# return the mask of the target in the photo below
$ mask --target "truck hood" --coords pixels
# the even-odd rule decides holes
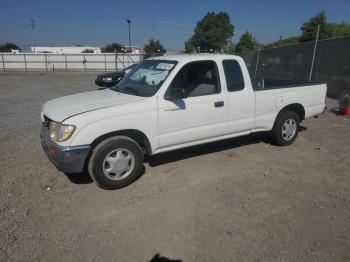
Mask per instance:
[[[44,104],[42,108],[42,113],[49,118],[55,121],[60,122],[72,116],[95,110],[108,107],[115,106],[138,101],[144,99],[143,97],[125,94],[121,93],[108,89],[101,90],[77,94],[58,98],[49,101]]]

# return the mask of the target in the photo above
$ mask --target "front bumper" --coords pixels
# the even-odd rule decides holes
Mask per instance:
[[[42,125],[41,134],[41,144],[44,151],[47,156],[59,171],[66,173],[79,173],[83,172],[86,159],[90,150],[90,146],[88,145],[64,147],[58,145],[50,139],[49,135],[48,128]]]

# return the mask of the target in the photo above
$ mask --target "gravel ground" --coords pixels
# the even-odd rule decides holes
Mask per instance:
[[[316,119],[309,119],[303,122],[304,130],[293,145],[286,147],[274,147],[259,136],[249,136],[168,153],[151,158],[149,163],[145,164],[146,172],[136,183],[118,191],[104,191],[91,182],[90,178],[84,175],[68,177],[56,170],[43,153],[40,145],[39,134],[40,127],[39,116],[41,105],[49,99],[78,92],[97,89],[92,82],[97,73],[87,72],[61,72],[47,73],[1,72],[0,78],[0,261],[149,261],[157,254],[170,260],[152,259],[159,261],[350,261],[350,119],[335,115],[336,101],[328,100],[329,112]]]

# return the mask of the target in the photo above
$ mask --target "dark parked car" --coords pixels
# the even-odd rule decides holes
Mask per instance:
[[[95,84],[99,86],[106,87],[111,87],[118,83],[125,75],[135,68],[138,64],[134,64],[127,67],[122,70],[114,72],[109,72],[104,74],[98,75],[95,81]]]

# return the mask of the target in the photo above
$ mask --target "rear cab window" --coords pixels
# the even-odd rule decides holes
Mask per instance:
[[[225,75],[226,83],[228,92],[233,92],[243,90],[245,86],[243,75],[241,68],[238,62],[235,60],[229,59],[231,60],[223,60],[222,62]]]

